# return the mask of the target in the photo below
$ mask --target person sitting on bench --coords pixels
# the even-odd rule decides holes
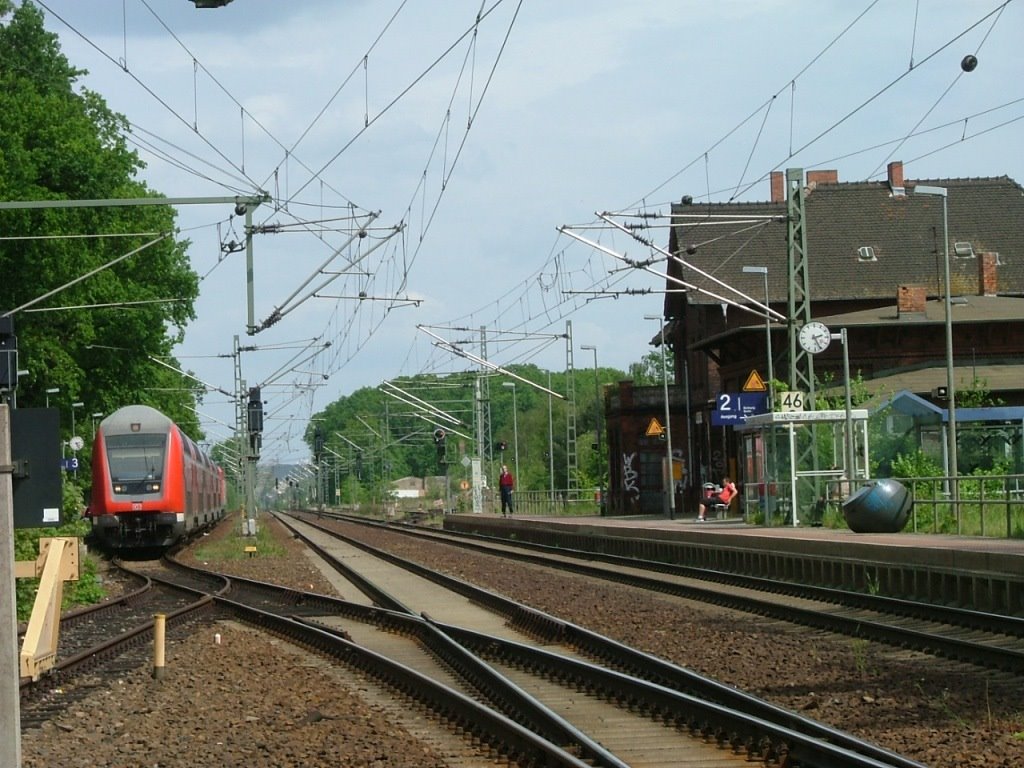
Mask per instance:
[[[706,511],[708,506],[713,506],[720,505],[727,508],[731,500],[737,494],[737,489],[735,485],[728,476],[724,476],[721,485],[721,489],[717,492],[705,498],[700,505],[698,521],[704,521],[706,518]]]

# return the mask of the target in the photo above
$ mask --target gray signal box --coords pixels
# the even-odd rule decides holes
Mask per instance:
[[[11,453],[14,467],[13,482],[14,528],[58,527],[63,523],[62,497],[60,421],[59,410],[55,408],[13,409],[9,412],[11,419]]]

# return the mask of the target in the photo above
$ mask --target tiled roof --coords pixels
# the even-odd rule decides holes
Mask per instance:
[[[908,370],[864,380],[861,384],[865,392],[874,395],[888,395],[903,390],[914,392],[927,393],[947,383],[947,372],[945,366],[932,366],[932,367]],[[955,381],[958,391],[970,388],[975,380],[983,383],[983,388],[994,394],[1019,391],[1021,381],[1024,376],[1024,364],[1007,364],[1005,365],[984,365],[970,366],[958,365],[955,370]],[[842,391],[839,386],[823,389],[822,393],[835,395]]]
[[[894,300],[898,285],[923,285],[930,296],[941,295],[943,268],[943,198],[913,193],[916,184],[947,188],[949,243],[953,296],[979,294],[978,259],[956,256],[954,243],[970,243],[975,254],[987,251],[1000,253],[996,285],[999,294],[1024,296],[1024,189],[1012,179],[1005,177],[906,181],[906,195],[893,195],[888,182],[819,183],[805,195],[807,252],[809,260],[810,296],[813,303],[832,300]],[[768,266],[770,301],[781,304],[787,297],[787,241],[786,202],[774,203],[673,204],[674,223],[668,247],[687,261],[759,300],[764,296],[763,275],[742,273],[743,265]],[[681,275],[688,282],[717,291],[722,289],[686,268]],[[758,225],[720,216],[770,217]],[[692,291],[687,300],[697,304],[718,302]],[[870,261],[858,249],[871,248]],[[671,266],[672,274],[680,274],[678,265]],[[685,252],[695,244],[695,252]]]
[[[945,303],[943,299],[935,299],[925,302],[924,312],[899,314],[895,305],[886,305],[868,309],[836,314],[816,314],[814,318],[835,331],[842,327],[853,328],[910,326],[915,325],[935,325],[938,333],[945,323]],[[968,324],[1020,323],[1024,316],[1024,298],[997,296],[971,296],[967,297],[953,297],[951,304],[953,325],[957,327]],[[765,333],[764,322],[754,322],[729,327],[721,332],[701,339],[691,344],[689,348],[693,350],[713,349],[721,345],[724,340],[746,333]],[[784,327],[776,324],[775,333],[784,333]],[[655,345],[656,336],[651,343]]]

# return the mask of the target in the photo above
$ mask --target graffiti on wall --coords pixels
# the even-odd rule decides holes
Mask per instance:
[[[633,465],[637,454],[634,452],[629,454],[624,453],[622,457],[623,473],[623,490],[625,494],[632,493],[634,502],[640,497],[640,491],[637,480],[639,475]]]

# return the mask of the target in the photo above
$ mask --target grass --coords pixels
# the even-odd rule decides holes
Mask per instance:
[[[245,550],[246,546],[256,546],[260,557],[283,557],[286,549],[273,538],[266,526],[258,526],[255,540],[251,537],[244,536],[236,529],[226,536],[218,540],[201,544],[195,548],[195,559],[207,562],[215,561],[236,560],[249,557]]]
[[[868,670],[868,653],[870,646],[870,641],[863,638],[852,638],[850,642],[851,646],[851,650],[854,658],[854,665],[861,678],[866,678]]]

